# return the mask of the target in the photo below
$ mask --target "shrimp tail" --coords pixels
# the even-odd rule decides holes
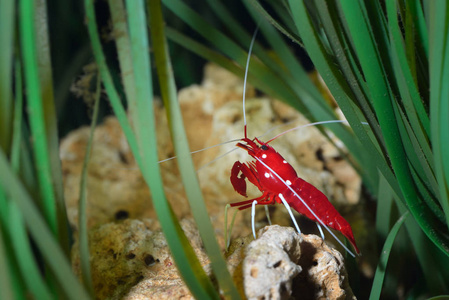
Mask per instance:
[[[360,251],[357,246],[355,240],[350,224],[344,219],[329,201],[327,197],[324,194],[311,184],[298,177],[291,186],[292,188],[306,203],[309,208],[307,208],[301,200],[289,189],[286,192],[284,196],[291,207],[292,207],[299,213],[316,222],[334,229],[342,233],[349,241],[352,245],[356,253],[360,255]]]

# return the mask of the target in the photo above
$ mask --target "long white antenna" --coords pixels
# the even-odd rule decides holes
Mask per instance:
[[[256,29],[253,34],[253,35],[248,52],[247,60],[245,70],[244,80],[243,93],[243,108],[244,128],[244,133],[246,139],[247,137],[247,124],[246,117],[245,102],[246,90],[247,78],[249,66],[252,50],[255,40],[257,33],[259,29],[259,25],[257,25]]]

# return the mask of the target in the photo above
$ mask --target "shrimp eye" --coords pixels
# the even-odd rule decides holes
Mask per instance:
[[[268,150],[268,147],[266,145],[262,145],[261,148],[263,150]]]

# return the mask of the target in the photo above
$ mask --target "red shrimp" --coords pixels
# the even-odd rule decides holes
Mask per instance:
[[[243,98],[244,138],[236,145],[257,160],[247,163],[235,162],[232,168],[230,180],[235,190],[240,194],[246,197],[246,178],[262,192],[261,196],[253,199],[230,204],[232,208],[237,206],[241,210],[251,207],[253,208],[252,217],[253,233],[255,237],[254,220],[254,205],[265,205],[281,203],[287,208],[298,231],[300,230],[290,210],[291,205],[297,212],[324,226],[335,239],[353,256],[352,252],[329,230],[328,226],[342,233],[350,242],[358,255],[360,252],[355,241],[351,227],[347,221],[340,215],[324,194],[315,187],[299,177],[293,167],[276,151],[268,143],[277,138],[279,135],[265,143],[256,138],[252,140],[248,138],[245,109],[245,95],[248,69],[253,46],[258,29],[258,25],[252,38],[248,53],[244,79]],[[324,235],[319,225],[318,227],[324,240]],[[341,121],[329,121],[333,122],[343,122]]]
[[[299,213],[324,226],[328,226],[342,233],[350,242],[358,254],[360,253],[355,241],[351,227],[347,221],[343,218],[329,201],[327,197],[315,187],[299,177],[294,169],[274,148],[256,138],[252,140],[246,137],[240,140],[246,144],[239,142],[237,146],[247,151],[249,155],[257,160],[247,163],[235,162],[232,168],[230,180],[235,190],[240,194],[247,197],[246,190],[246,178],[262,192],[261,196],[256,198],[231,204],[232,207],[237,207],[241,210],[251,207],[253,202],[257,200],[256,205],[266,205],[278,203],[283,203],[283,199]]]

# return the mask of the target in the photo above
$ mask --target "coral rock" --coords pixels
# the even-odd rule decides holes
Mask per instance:
[[[248,299],[284,299],[289,297],[292,292],[292,279],[301,272],[302,268],[297,263],[301,255],[300,243],[301,237],[291,228],[276,226],[266,227],[259,232],[260,237],[256,240],[249,244],[243,264],[243,270],[245,293]]]
[[[325,244],[321,238],[315,235],[302,235],[303,239],[301,243],[301,247],[302,255],[298,263],[300,264],[303,269],[302,273],[294,279],[293,284],[295,287],[292,294],[295,298],[306,299],[356,299],[349,285],[347,272],[346,271],[343,257],[341,253]]]
[[[298,235],[292,227],[266,226],[258,232],[259,238],[248,245],[243,263],[242,273],[244,290],[248,299],[356,299],[348,283],[348,278],[342,255],[336,250],[326,245],[321,238],[315,235]]]

